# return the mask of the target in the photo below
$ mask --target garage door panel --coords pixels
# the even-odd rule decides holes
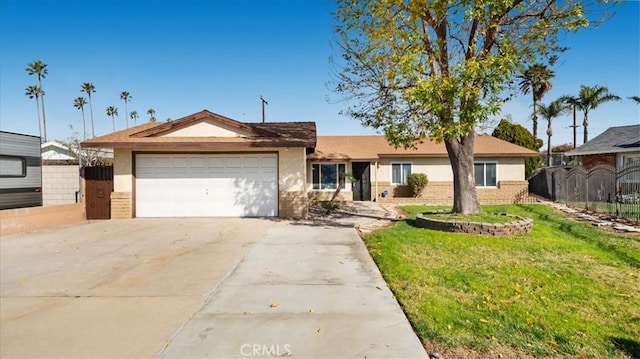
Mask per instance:
[[[220,216],[277,216],[277,154],[139,154],[136,158],[136,213],[138,217]]]

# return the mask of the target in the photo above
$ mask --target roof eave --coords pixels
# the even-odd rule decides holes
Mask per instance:
[[[565,152],[565,155],[570,156],[579,156],[592,155],[612,153],[617,153],[636,152],[640,152],[640,147],[633,147],[623,148],[619,147],[617,148],[610,148],[598,150],[577,151],[575,150]]]

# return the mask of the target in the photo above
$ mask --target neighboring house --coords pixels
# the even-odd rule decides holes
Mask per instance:
[[[392,149],[383,136],[316,137],[315,122],[261,123],[244,123],[205,110],[168,123],[148,123],[82,142],[82,148],[114,148],[114,191],[111,195],[111,218],[197,216],[262,216],[301,217],[307,214],[309,199],[329,199],[335,190],[339,173],[350,172],[359,179],[351,183],[348,179],[339,197],[343,200],[408,200],[409,194],[406,179],[410,173],[425,172],[430,181],[423,194],[422,202],[451,204],[453,196],[452,172],[444,145],[427,141],[414,150]],[[509,203],[527,190],[527,182],[524,178],[524,158],[538,153],[489,136],[476,136],[476,179],[480,200],[484,203]]]
[[[244,123],[205,110],[168,123],[148,123],[82,142],[82,148],[100,148],[105,147],[114,149],[114,191],[111,196],[111,218],[199,216],[265,216],[300,217],[306,214],[308,199],[305,183],[306,165],[306,154],[315,147],[316,129],[314,122],[268,123]]]
[[[619,169],[634,162],[640,162],[640,125],[628,125],[630,126],[611,127],[589,141],[573,150],[566,152],[566,155],[577,157],[578,163],[587,169],[589,169],[597,165],[607,165]]]
[[[70,151],[69,147],[61,143],[54,141],[49,141],[41,144],[41,148],[42,160],[47,161],[73,161],[77,159],[74,153]]]
[[[340,195],[341,200],[365,200],[405,202],[414,201],[410,189],[407,185],[407,176],[412,173],[425,173],[430,181],[417,201],[435,204],[451,204],[453,200],[453,174],[444,143],[437,143],[428,139],[413,149],[394,148],[389,144],[384,136],[318,136],[315,152],[308,155],[308,180],[311,197],[317,199],[329,199],[335,190],[336,172],[350,172],[356,180],[352,182],[347,179]],[[478,196],[481,203],[511,203],[519,196],[526,194],[528,183],[525,179],[524,157],[538,156],[539,153],[487,135],[477,135],[474,142],[475,152],[475,177]]]

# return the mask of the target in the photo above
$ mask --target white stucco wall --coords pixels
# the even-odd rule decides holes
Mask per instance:
[[[239,137],[243,136],[247,137],[252,136],[249,132],[244,131],[224,125],[212,120],[204,120],[189,126],[165,133],[159,136],[162,137]]]
[[[132,192],[133,187],[132,152],[130,149],[114,149],[114,192]]]
[[[448,158],[384,158],[380,160],[380,165],[378,169],[379,182],[391,182],[391,163],[412,163],[412,173],[426,173],[430,182],[446,182],[453,181],[453,174],[451,168],[450,162]],[[492,162],[498,162],[498,181],[525,180],[524,175],[525,167],[523,158],[479,158],[475,161]]]

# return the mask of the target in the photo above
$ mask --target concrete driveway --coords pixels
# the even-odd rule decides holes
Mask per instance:
[[[3,237],[0,241],[0,357],[212,357],[227,358],[288,356],[303,358],[358,357],[425,358],[426,354],[354,229],[348,226],[317,225],[259,219],[145,219],[104,221],[29,234]]]

